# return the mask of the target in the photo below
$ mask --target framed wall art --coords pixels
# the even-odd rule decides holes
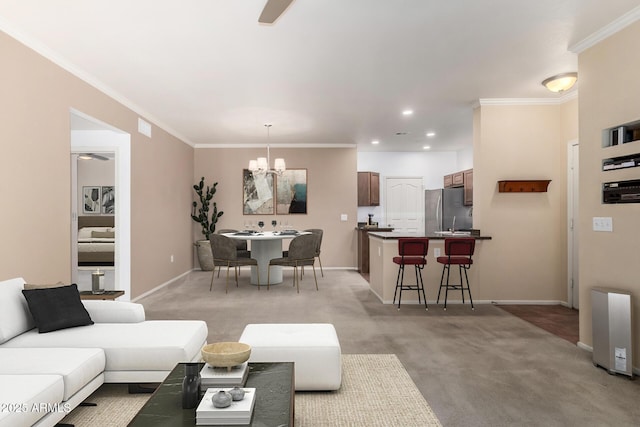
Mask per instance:
[[[115,214],[115,191],[114,186],[102,186],[101,189],[102,211],[103,214]]]
[[[83,192],[82,191],[83,202],[83,213],[96,214],[101,214],[101,200],[100,187],[96,186],[82,186]]]
[[[276,177],[276,214],[307,214],[307,169],[288,169]]]
[[[270,215],[274,214],[274,179],[273,174],[268,173],[258,174],[253,174],[249,169],[243,169],[243,214],[248,215],[257,214]]]

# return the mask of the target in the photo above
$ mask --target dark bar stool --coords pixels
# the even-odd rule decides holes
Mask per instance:
[[[398,238],[398,248],[399,256],[393,257],[393,262],[399,265],[396,287],[394,294],[394,305],[396,300],[396,296],[398,296],[398,310],[400,309],[402,290],[417,290],[418,294],[419,302],[421,302],[421,293],[424,300],[425,308],[428,311],[427,303],[422,276],[422,271],[427,263],[426,257],[428,250],[429,238]],[[416,281],[416,285],[405,285],[403,281],[404,279],[404,269],[405,265],[413,265],[415,269]]]
[[[448,291],[450,289],[456,290],[461,289],[463,305],[464,303],[464,290],[468,292],[472,310],[474,310],[474,308],[468,281],[467,271],[473,263],[472,257],[475,247],[475,238],[470,238],[461,237],[459,238],[449,238],[445,239],[444,244],[445,256],[441,256],[436,259],[438,263],[443,264],[443,268],[437,302],[439,304],[440,293],[443,287],[445,288],[445,296],[444,309],[446,311]],[[458,265],[460,276],[460,285],[453,285],[449,284],[450,269],[451,265]],[[447,279],[446,284],[443,284],[445,269],[447,273]],[[463,269],[466,282],[466,287],[464,284],[462,274]]]

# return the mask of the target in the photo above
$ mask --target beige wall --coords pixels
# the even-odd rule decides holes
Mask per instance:
[[[601,133],[603,129],[640,119],[640,82],[638,78],[640,59],[636,54],[640,37],[640,22],[637,22],[579,55],[580,93],[580,247],[579,271],[580,277],[580,341],[592,346],[591,307],[590,289],[596,286],[606,286],[631,291],[634,311],[639,314],[640,281],[637,271],[640,249],[640,204],[605,205],[601,203],[601,187],[603,182],[640,178],[640,171],[636,168],[605,172],[601,170],[603,158],[640,153],[640,141],[614,147],[602,148]],[[592,232],[592,218],[598,216],[613,217],[613,232]],[[636,319],[635,323],[633,366],[640,366],[640,330]]]
[[[31,282],[68,282],[71,276],[70,255],[70,107],[131,133],[132,171],[132,246],[131,297],[136,296],[192,268],[190,204],[193,173],[193,149],[157,127],[153,127],[153,139],[136,133],[138,115],[0,31],[0,52],[2,59],[0,70],[0,142],[2,149],[0,160],[0,198],[2,205],[0,216],[0,280],[21,276]],[[175,255],[175,262],[171,264],[168,257]]]
[[[271,148],[272,156],[284,157],[289,169],[307,168],[308,190],[307,215],[243,215],[242,204],[242,170],[248,166],[249,160],[265,155],[266,148],[198,148],[195,152],[195,168],[193,178],[195,184],[203,175],[207,184],[218,181],[217,192],[213,199],[217,202],[218,209],[225,212],[218,222],[217,228],[228,228],[243,229],[245,220],[265,221],[267,230],[271,228],[270,221],[288,219],[292,227],[299,229],[312,228],[322,228],[324,232],[321,256],[323,267],[356,267],[356,261],[357,183],[357,154],[355,148]],[[198,225],[193,222],[193,237],[198,240],[202,236]],[[347,214],[349,220],[344,222],[340,220],[340,214]]]
[[[566,199],[567,141],[577,138],[577,101],[573,100],[560,105],[514,106],[480,106],[474,113],[474,228],[479,228],[483,235],[491,236],[493,240],[482,243],[483,262],[480,281],[474,290],[474,298],[481,300],[527,301],[567,301],[567,218]],[[499,193],[497,181],[506,179],[550,179],[549,191],[544,193]]]

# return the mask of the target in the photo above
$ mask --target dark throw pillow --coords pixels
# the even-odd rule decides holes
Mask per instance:
[[[71,285],[53,288],[35,289],[24,289],[22,292],[27,301],[30,312],[40,333],[49,332],[74,327],[94,324],[81,301],[76,283]]]

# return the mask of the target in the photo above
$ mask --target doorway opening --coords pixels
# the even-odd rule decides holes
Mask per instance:
[[[131,162],[130,135],[125,132],[78,111],[72,109],[70,113],[71,131],[70,139],[71,151],[71,273],[72,283],[77,283],[80,290],[91,290],[91,273],[99,269],[104,273],[104,289],[109,290],[122,290],[126,292],[120,299],[129,300],[131,296],[130,281],[131,274],[130,249],[130,191]],[[96,247],[88,247],[88,243],[96,243]],[[82,252],[80,256],[79,247],[82,243]],[[95,169],[96,173],[92,176],[91,169]],[[99,252],[91,255],[85,252]],[[88,160],[80,160],[81,156]]]

